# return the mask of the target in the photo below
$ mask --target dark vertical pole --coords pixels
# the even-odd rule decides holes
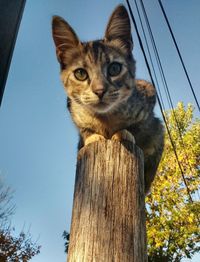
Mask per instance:
[[[1,104],[4,90],[8,74],[11,61],[14,48],[20,23],[22,16],[26,0],[0,0],[0,106]]]

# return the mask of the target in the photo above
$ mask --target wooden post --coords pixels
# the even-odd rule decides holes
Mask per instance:
[[[134,145],[129,145],[129,151],[120,142],[108,140],[104,142],[96,142],[82,148],[79,152],[78,157],[75,186],[73,210],[68,258],[68,262],[147,262],[146,241],[144,189],[143,164],[143,155],[141,150]]]

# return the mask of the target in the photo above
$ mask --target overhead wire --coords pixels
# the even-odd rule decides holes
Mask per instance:
[[[170,24],[164,8],[162,3],[161,0],[158,0],[159,5],[161,9],[162,13],[164,17],[169,30],[173,41],[175,46],[180,60],[184,71],[190,87],[192,93],[197,106],[200,113],[200,106],[195,92],[191,81],[187,70],[184,62],[179,48],[175,37]]]
[[[165,91],[166,95],[168,99],[168,102],[171,108],[172,114],[174,118],[180,140],[180,144],[182,149],[183,154],[184,153],[187,164],[190,170],[191,174],[193,173],[193,170],[190,163],[188,155],[185,148],[185,144],[183,138],[183,136],[181,130],[180,124],[177,117],[176,112],[174,108],[171,96],[167,82],[159,54],[154,37],[150,24],[145,7],[143,1],[144,0],[140,0],[140,2],[144,18],[147,26],[148,32],[150,36],[151,41],[156,59],[161,77],[162,81]],[[134,0],[135,2],[136,8],[138,12],[139,18],[140,16],[140,12],[136,0]],[[140,20],[141,22],[141,17]]]
[[[189,187],[188,188],[187,182],[184,176],[184,173],[177,154],[175,145],[172,138],[165,115],[163,109],[162,105],[161,100],[157,93],[156,95],[161,112],[166,128],[170,141],[172,145],[173,150],[182,176],[189,198],[190,201],[193,202]],[[149,75],[151,79],[152,84],[155,86],[154,80],[152,74],[146,54],[141,38],[139,32],[136,21],[133,14],[130,4],[129,0],[126,0],[131,18],[135,28],[138,39],[144,58],[147,68]]]
[[[148,31],[152,45],[153,49],[156,59],[158,66],[162,81],[164,88],[168,103],[169,107],[171,106],[172,110],[174,108],[173,105],[172,99],[170,93],[167,82],[165,76],[161,61],[159,55],[159,54],[154,38],[151,28],[146,11],[144,6],[143,1],[140,1],[142,9],[143,14],[144,16]],[[137,3],[137,2],[138,1],[134,0],[135,2],[136,7],[138,12],[139,18],[140,16],[141,17]],[[140,21],[141,21],[141,19],[140,17]],[[147,44],[148,46],[148,43]]]
[[[153,71],[155,80],[156,82],[156,86],[158,90],[159,95],[161,102],[162,106],[165,112],[165,107],[164,102],[162,98],[162,95],[160,87],[156,73],[154,66],[153,61],[150,50],[147,39],[143,24],[140,14],[138,6],[136,1],[135,0],[135,4],[138,15],[140,22],[142,30],[146,45],[148,53],[149,59],[150,59],[151,67]]]

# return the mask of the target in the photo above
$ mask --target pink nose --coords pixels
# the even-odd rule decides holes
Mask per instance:
[[[106,89],[104,85],[100,83],[100,84],[96,82],[92,87],[92,89],[93,93],[97,95],[99,98],[99,99],[103,99],[102,98],[106,91]]]
[[[105,90],[101,88],[102,89],[96,89],[92,91],[101,99],[105,93]]]

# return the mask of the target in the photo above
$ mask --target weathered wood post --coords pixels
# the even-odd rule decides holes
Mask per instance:
[[[68,258],[68,262],[147,262],[146,242],[144,188],[143,165],[143,155],[140,149],[133,145],[129,145],[129,150],[117,141],[112,141],[108,140],[104,142],[96,142],[84,147],[79,151],[78,158],[76,175],[72,221],[70,235],[70,241]]]

